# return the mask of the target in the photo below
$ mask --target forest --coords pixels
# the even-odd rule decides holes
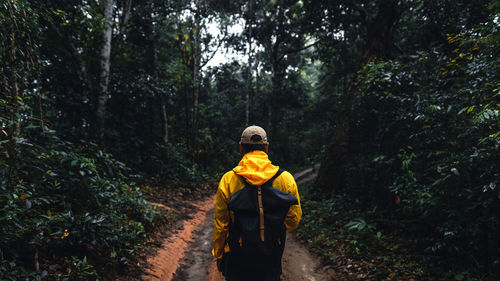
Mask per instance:
[[[500,281],[500,0],[337,0],[230,0],[1,0],[0,11],[0,280],[117,280],[117,276],[141,272],[140,264],[155,233],[171,228],[173,217],[150,202],[166,193],[171,200],[192,200],[186,194],[214,195],[219,178],[241,160],[238,144],[243,128],[254,124],[265,128],[270,142],[269,157],[273,163],[293,173],[319,165],[316,179],[299,186],[304,214],[296,235],[306,247],[332,268],[359,268],[355,280],[439,280]]]

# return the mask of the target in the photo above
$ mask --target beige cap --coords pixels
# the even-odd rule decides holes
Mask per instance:
[[[264,129],[258,126],[253,125],[246,128],[242,133],[240,143],[243,144],[267,144],[267,135]]]

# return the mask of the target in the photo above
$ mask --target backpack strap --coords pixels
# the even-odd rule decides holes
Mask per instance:
[[[276,178],[280,176],[285,170],[284,170],[280,168],[274,176],[263,184],[270,183],[272,186],[272,184]]]
[[[259,216],[259,228],[260,238],[263,243],[264,241],[265,236],[264,231],[265,227],[264,226],[264,212],[262,200],[262,187],[260,184],[257,188],[258,194],[258,198]]]
[[[264,212],[262,200],[262,185],[257,186],[258,196],[259,216],[259,227],[260,239],[263,243],[264,242],[265,236],[264,216]],[[284,171],[280,169],[279,169],[277,173],[270,179],[263,184],[265,184],[270,183],[271,187],[274,180]]]

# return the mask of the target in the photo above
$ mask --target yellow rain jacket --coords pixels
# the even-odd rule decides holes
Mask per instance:
[[[227,206],[232,195],[244,188],[244,184],[238,176],[244,176],[251,185],[261,185],[273,177],[278,171],[280,167],[272,165],[265,152],[256,150],[245,154],[240,162],[233,170],[226,173],[222,178],[219,184],[216,196],[216,202],[214,220],[213,245],[212,255],[218,259],[222,258],[223,254],[230,251],[227,241],[229,224],[229,214]],[[284,222],[287,232],[297,228],[302,215],[300,200],[296,183],[292,175],[285,171],[273,181],[273,187],[293,195],[298,199],[299,204],[291,206],[288,212]]]

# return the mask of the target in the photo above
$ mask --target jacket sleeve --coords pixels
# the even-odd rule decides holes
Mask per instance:
[[[216,196],[215,210],[214,219],[213,244],[212,255],[218,259],[222,258],[224,251],[224,249],[228,234],[229,216],[227,205],[228,201],[226,190],[228,187],[226,181],[226,174],[221,180],[219,184]]]
[[[285,223],[286,231],[291,231],[297,228],[299,224],[302,214],[301,206],[300,201],[300,197],[298,191],[297,185],[292,175],[288,172],[284,172],[285,179],[287,190],[287,192],[296,197],[298,201],[298,205],[292,205],[289,210],[285,219]]]

